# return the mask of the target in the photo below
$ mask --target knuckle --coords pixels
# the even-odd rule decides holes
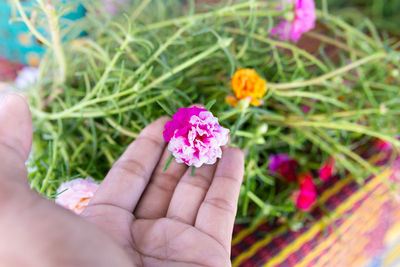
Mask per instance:
[[[170,173],[164,172],[166,173],[157,173],[153,176],[159,177],[159,179],[155,179],[150,183],[152,184],[163,191],[167,191],[168,192],[174,189],[179,178],[177,175]]]
[[[181,182],[190,186],[202,189],[203,190],[208,190],[208,189],[210,185],[210,178],[207,177],[201,174],[196,174],[192,177],[185,177]]]
[[[149,145],[155,147],[159,147],[164,146],[164,142],[162,139],[154,137],[153,135],[147,134],[148,135],[143,135],[139,136],[136,140],[136,142],[141,143],[146,143],[144,144],[142,144],[146,147]],[[149,143],[149,144],[145,144],[147,143]]]
[[[139,177],[145,177],[147,170],[145,167],[139,160],[126,158],[122,158],[116,162],[113,167],[113,168],[129,175],[135,175]]]
[[[231,214],[236,214],[236,205],[235,207],[232,203],[225,199],[220,197],[210,197],[212,198],[208,198],[203,202],[214,207],[220,210],[226,211],[227,212]]]
[[[218,179],[228,180],[226,181],[232,183],[237,184],[241,184],[242,180],[241,177],[237,176],[232,176],[222,175],[224,176],[219,176]]]

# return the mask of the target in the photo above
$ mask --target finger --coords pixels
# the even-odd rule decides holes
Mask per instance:
[[[227,251],[230,252],[230,248],[232,232],[237,209],[237,205],[239,193],[244,173],[244,157],[242,152],[238,148],[229,147],[224,150],[216,171],[215,176],[204,200],[199,209],[195,223],[195,227],[213,237],[224,246]]]
[[[193,225],[195,221],[198,210],[201,204],[202,203],[211,183],[212,178],[214,174],[217,164],[211,165],[204,165],[201,167],[196,169],[192,177],[190,167],[186,172],[177,186],[174,193],[170,204],[168,209],[167,216],[168,218],[175,219],[188,224]]]
[[[28,157],[31,148],[33,131],[31,117],[29,108],[24,98],[16,93],[4,96],[0,103],[0,141],[2,146],[2,150],[11,150],[21,158],[21,160],[25,162]]]
[[[165,124],[170,118],[163,117],[157,120],[145,128],[133,143],[127,149],[114,165],[109,172],[91,201],[88,206],[103,204],[116,206],[131,212],[133,211],[146,187],[151,176],[160,158],[165,146],[165,142],[162,134]]]
[[[25,162],[27,160],[30,150],[32,142],[32,136],[33,132],[30,112],[27,104],[23,97],[16,94],[9,94],[11,95],[6,95],[0,103],[0,173],[0,180],[20,180],[17,182],[22,182],[27,184]]]
[[[166,171],[163,170],[171,154],[166,148],[162,157],[162,158],[155,171],[146,190],[143,195],[134,213],[137,218],[149,219],[153,219],[165,217],[169,204],[178,181],[180,180],[187,169],[187,165],[182,163],[177,163],[174,159],[171,163]]]

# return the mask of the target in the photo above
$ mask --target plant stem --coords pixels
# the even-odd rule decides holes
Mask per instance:
[[[141,65],[134,73],[134,74],[130,76],[124,84],[128,84],[142,72],[144,71],[146,67],[147,67],[158,58],[158,56],[162,54],[170,45],[171,43],[181,36],[183,32],[187,30],[187,28],[191,25],[187,25],[187,26],[181,28],[165,42],[158,48],[156,52],[154,52],[150,58],[148,58],[146,62],[142,64]]]
[[[137,91],[137,86],[135,85],[131,88],[127,90],[109,95],[104,97],[83,101],[76,105],[57,113],[49,113],[41,111],[36,109],[32,109],[32,112],[37,116],[42,119],[54,120],[62,118],[69,118],[73,117],[77,118],[90,117],[96,117],[103,116],[106,114],[110,114],[104,111],[100,111],[91,113],[82,112],[83,108],[90,105],[111,100],[127,95],[134,93],[141,93],[141,94],[150,90],[167,79],[171,77],[177,73],[205,58],[220,48],[229,46],[233,39],[221,39],[213,46],[194,57],[181,64],[170,70],[170,71],[159,77],[139,91]],[[122,105],[128,103],[135,99],[138,94],[134,94],[119,102]],[[137,105],[132,105],[128,108],[136,107],[140,107]],[[118,113],[120,111],[113,111],[112,114]],[[158,100],[164,97],[163,94],[160,98],[154,99]],[[77,113],[72,112],[79,110],[81,111]],[[123,110],[127,110],[125,106]]]
[[[324,128],[331,129],[344,130],[358,133],[374,137],[390,142],[396,146],[400,147],[400,141],[393,137],[369,129],[364,126],[356,124],[345,122],[334,122],[312,121],[285,121],[286,125],[297,127],[305,127]]]
[[[300,91],[282,91],[276,90],[272,93],[283,97],[301,97],[319,100],[325,102],[329,103],[338,107],[344,108],[348,108],[348,105],[347,105],[340,101],[334,98],[332,98],[319,94],[310,92]]]
[[[88,118],[105,117],[108,115],[118,114],[123,112],[137,108],[143,107],[160,100],[165,98],[172,94],[172,90],[168,91],[165,91],[161,94],[142,102],[130,105],[125,106],[121,108],[112,110],[103,109],[97,110],[91,111],[93,110],[87,110],[79,112],[71,112],[63,113],[65,112],[50,114],[52,113],[46,113],[36,109],[32,107],[32,113],[36,116],[41,119],[53,120],[71,118]]]
[[[368,43],[373,47],[376,47],[376,42],[365,34],[361,32],[355,28],[347,24],[347,23],[340,19],[327,13],[322,12],[318,10],[316,10],[317,17],[321,17],[326,19],[334,23],[345,30],[357,36],[362,39]]]
[[[327,72],[328,70],[327,66],[322,62],[318,59],[309,53],[302,49],[290,44],[290,43],[273,40],[257,34],[249,34],[239,29],[227,27],[223,28],[228,32],[241,35],[248,35],[250,36],[256,40],[269,44],[275,47],[280,47],[288,49],[299,54],[308,59],[320,68],[322,71]]]
[[[363,57],[367,55],[367,54],[351,47],[337,40],[316,32],[310,31],[303,34],[305,35],[318,40],[325,43],[335,46],[339,48],[347,51],[356,55],[360,57]]]
[[[242,111],[238,108],[236,108],[232,110],[231,111],[220,116],[219,115],[219,120],[222,121],[227,119],[241,112]]]
[[[221,48],[228,47],[231,43],[233,39],[222,39],[218,41],[215,45],[211,47],[194,57],[172,69],[170,71],[159,77],[139,91],[141,93],[147,92],[157,85],[183,70],[200,61],[216,51]],[[121,105],[122,104],[132,101],[135,97],[135,95],[131,95],[133,96],[128,97],[121,101]],[[136,85],[134,87],[123,92],[122,91],[123,95],[128,95],[126,94],[132,93],[132,89],[135,89]]]
[[[18,11],[23,21],[33,35],[41,42],[45,45],[49,47],[52,47],[52,45],[48,39],[46,38],[39,32],[37,30],[27,16],[21,5],[20,0],[13,0],[14,4],[15,4]]]
[[[135,10],[132,14],[130,18],[132,20],[130,21],[135,21],[136,19],[140,14],[147,6],[151,1],[152,0],[143,0]]]
[[[60,30],[58,22],[56,13],[54,7],[50,4],[44,5],[41,0],[37,0],[46,15],[48,19],[53,46],[52,47],[59,66],[60,74],[56,71],[55,75],[59,77],[58,81],[58,85],[64,84],[65,80],[66,80],[67,66],[66,60],[63,48],[60,34]]]
[[[52,150],[52,157],[50,165],[47,171],[46,175],[43,180],[41,188],[39,192],[41,194],[43,194],[45,191],[47,187],[49,181],[53,173],[53,171],[56,167],[57,161],[58,141],[58,137],[57,137],[53,135],[54,140]],[[52,129],[51,125],[47,126],[50,127],[52,131]]]
[[[366,161],[360,156],[335,140],[332,138],[325,132],[320,129],[315,129],[316,132],[324,139],[329,143],[335,147],[337,148],[337,150],[346,155],[355,161],[373,174],[376,175],[379,173],[376,168]]]
[[[136,33],[144,32],[165,27],[187,23],[205,19],[211,17],[218,17],[225,16],[228,14],[236,14],[235,11],[236,10],[249,7],[253,5],[260,6],[260,3],[255,4],[250,1],[248,1],[243,3],[237,4],[229,7],[225,7],[219,10],[195,15],[185,16],[168,20],[163,21],[147,25],[134,31]]]
[[[105,120],[116,130],[120,132],[121,134],[134,138],[136,138],[139,134],[128,130],[124,128],[115,122],[110,118],[106,118]]]
[[[386,58],[387,54],[383,52],[379,52],[372,55],[361,59],[350,64],[345,66],[323,75],[306,81],[293,82],[289,83],[283,83],[279,84],[273,83],[268,83],[268,87],[273,90],[282,90],[296,88],[322,84],[325,81],[338,75],[340,75],[349,71],[370,61],[376,60],[382,58]]]
[[[353,110],[332,113],[327,116],[326,114],[317,114],[309,116],[308,117],[309,119],[318,120],[327,120],[328,116],[331,118],[344,118],[354,116],[359,116],[372,114],[376,114],[383,115],[382,111],[379,109],[375,109],[371,108],[373,109]],[[392,113],[391,111],[387,111],[386,113]],[[400,111],[397,111],[397,113],[400,113]]]
[[[91,98],[96,94],[99,94],[107,79],[109,74],[114,67],[117,62],[122,54],[124,50],[132,40],[130,36],[126,36],[125,40],[123,42],[119,48],[117,53],[114,56],[99,80],[91,91],[87,94],[83,100],[84,101]]]

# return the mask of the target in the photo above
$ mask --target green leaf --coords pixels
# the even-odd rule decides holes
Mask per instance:
[[[173,159],[174,158],[172,154],[169,156],[169,157],[163,170],[165,172],[167,170]]]
[[[194,174],[196,167],[195,166],[191,166],[191,176],[194,176]]]
[[[216,99],[213,99],[207,103],[205,107],[207,110],[210,110],[215,103],[216,103]]]

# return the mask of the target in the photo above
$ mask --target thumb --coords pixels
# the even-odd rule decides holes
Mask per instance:
[[[9,94],[4,97],[0,104],[0,151],[4,150],[12,150],[12,152],[17,154],[23,161],[27,160],[31,147],[33,130],[30,112],[29,108],[24,98],[17,94]]]
[[[4,97],[2,101],[0,101],[0,173],[0,179],[5,178],[9,178],[7,174],[15,173],[15,169],[26,169],[24,164],[28,157],[31,147],[33,131],[29,107],[22,96],[15,94],[9,94]]]

